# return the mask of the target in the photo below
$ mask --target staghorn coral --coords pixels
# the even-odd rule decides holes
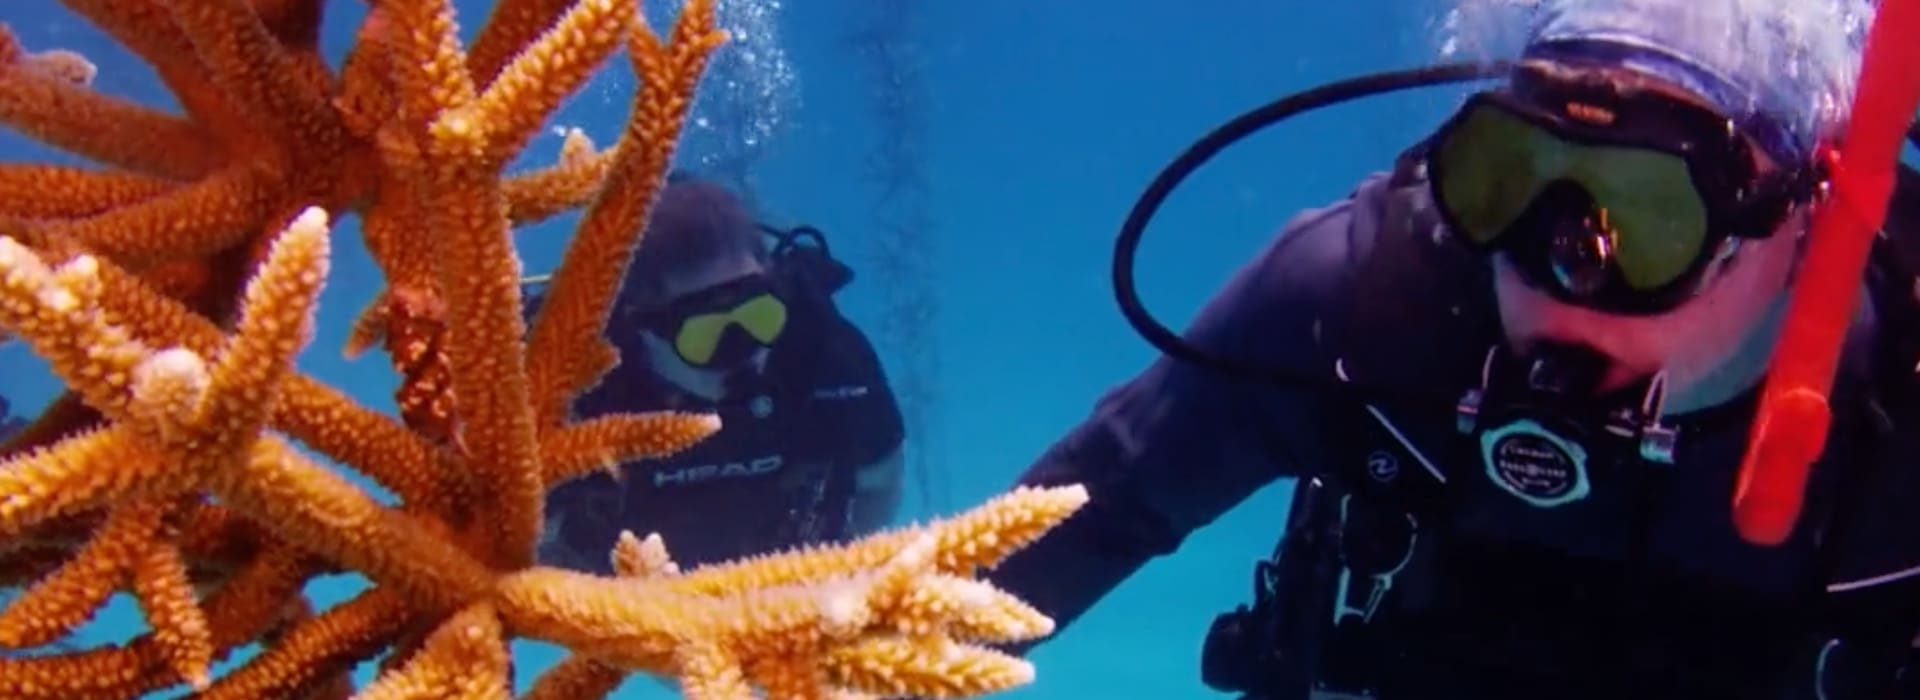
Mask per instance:
[[[0,660],[0,698],[128,698],[184,684],[202,698],[337,698],[356,692],[346,674],[359,662],[380,657],[382,673],[360,698],[509,697],[514,672],[506,641],[523,636],[564,644],[574,655],[533,682],[531,698],[602,696],[634,672],[674,678],[690,698],[960,696],[997,691],[1029,680],[1032,668],[985,645],[1049,634],[1050,619],[972,577],[1075,512],[1087,499],[1081,488],[1019,489],[954,518],[839,544],[679,572],[658,537],[608,542],[619,576],[599,577],[533,565],[545,491],[594,468],[682,449],[719,429],[713,416],[665,413],[571,420],[568,405],[619,359],[602,337],[611,301],[653,202],[708,55],[722,42],[710,0],[689,0],[665,38],[643,23],[638,0],[501,0],[469,48],[462,47],[448,0],[376,0],[340,70],[321,62],[315,43],[325,0],[62,0],[155,67],[185,112],[176,116],[91,91],[92,66],[75,53],[25,50],[0,26],[0,123],[105,166],[97,169],[14,163],[0,168],[0,330],[30,345],[63,379],[69,392],[0,450],[0,585],[29,584],[0,614],[0,648],[59,643],[116,591],[132,593],[152,631],[126,644]],[[335,221],[354,214],[388,285],[357,326],[349,353],[383,345],[402,378],[397,422],[296,371],[328,271]],[[573,132],[556,167],[517,175],[503,172],[562,101],[623,46],[640,80],[623,135],[604,151]],[[587,210],[531,328],[522,319],[512,227],[583,205]],[[313,576],[343,569],[364,574],[374,585],[346,602],[315,611],[300,591]],[[212,665],[254,641],[265,649],[219,678]],[[383,505],[339,470],[353,469],[399,497]]]

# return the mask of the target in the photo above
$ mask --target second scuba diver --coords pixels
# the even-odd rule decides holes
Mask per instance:
[[[822,233],[807,226],[785,231],[756,223],[736,194],[711,182],[676,173],[661,193],[609,320],[608,337],[620,350],[621,362],[573,406],[579,416],[662,410],[717,412],[721,431],[675,456],[621,465],[617,476],[596,473],[561,485],[550,493],[541,559],[545,563],[601,573],[611,571],[609,555],[621,531],[660,535],[678,565],[688,567],[808,544],[853,538],[889,524],[899,508],[903,477],[904,424],[879,359],[867,337],[839,312],[831,296],[851,280],[852,270],[831,256]]]

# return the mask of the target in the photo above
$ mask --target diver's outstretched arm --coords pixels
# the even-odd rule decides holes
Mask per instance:
[[[1298,390],[1287,390],[1161,357],[1142,373],[1102,396],[1090,417],[1053,446],[1019,479],[1022,484],[1085,484],[1092,498],[1080,512],[989,574],[989,578],[1066,626],[1150,559],[1173,552],[1191,531],[1206,525],[1278,477],[1302,475],[1321,466],[1315,396]],[[1184,338],[1207,353],[1310,372],[1331,372],[1331,359],[1318,348],[1318,326],[1352,264],[1356,242],[1372,235],[1353,224],[1378,218],[1358,215],[1387,184],[1382,176],[1367,180],[1352,198],[1296,216],[1269,246],[1204,307]]]

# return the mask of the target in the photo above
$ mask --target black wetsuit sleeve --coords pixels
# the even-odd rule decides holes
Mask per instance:
[[[989,574],[989,579],[1048,614],[1062,629],[1150,559],[1173,552],[1189,533],[1209,523],[1276,478],[1299,475],[1321,463],[1312,395],[1184,363],[1162,356],[1141,373],[1103,395],[1089,418],[1052,446],[1018,481],[1030,485],[1083,484],[1091,500],[1080,512]],[[1306,372],[1331,372],[1331,360],[1317,347],[1321,315],[1350,265],[1356,198],[1298,215],[1206,305],[1184,335],[1187,342],[1210,353]]]

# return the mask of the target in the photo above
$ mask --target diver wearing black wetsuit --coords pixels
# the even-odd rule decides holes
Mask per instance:
[[[1793,167],[1783,147],[1779,177],[1759,177],[1744,142],[1684,102],[1532,69],[1551,65],[1645,67],[1668,57],[1577,38],[1535,44],[1507,89],[1470,102],[1441,130],[1336,204],[1299,215],[1205,307],[1183,337],[1185,347],[1225,362],[1324,380],[1288,388],[1168,356],[1102,397],[1090,418],[1053,446],[1020,478],[1020,484],[1085,484],[1092,498],[1082,511],[987,576],[1066,626],[1139,568],[1277,478],[1301,479],[1278,551],[1256,569],[1254,603],[1218,618],[1205,645],[1204,681],[1257,700],[1590,698],[1807,699],[1920,697],[1911,645],[1920,623],[1920,396],[1914,387],[1914,275],[1883,252],[1833,391],[1834,424],[1795,532],[1780,546],[1751,545],[1736,532],[1729,509],[1758,386],[1705,406],[1663,413],[1664,382],[1651,377],[1605,387],[1612,359],[1578,343],[1509,343],[1495,291],[1496,257],[1511,263],[1532,288],[1569,302],[1629,315],[1682,306],[1726,249],[1751,256],[1774,226],[1817,196],[1818,169]],[[1685,239],[1682,210],[1648,211],[1646,195],[1607,189],[1608,182],[1699,196],[1710,230],[1673,258],[1645,254],[1650,244]],[[1472,170],[1520,148],[1562,150],[1522,152],[1503,169]],[[1643,168],[1614,181],[1594,163]],[[1761,149],[1786,141],[1754,126]],[[1622,226],[1593,225],[1597,206]]]
[[[663,458],[622,465],[618,478],[598,472],[555,488],[548,503],[549,526],[542,561],[602,573],[610,571],[609,552],[623,528],[643,537],[658,531],[676,563],[683,568],[811,543],[834,541],[870,532],[891,522],[899,501],[903,421],[877,355],[865,335],[839,312],[831,296],[851,280],[852,271],[831,257],[818,230],[804,227],[790,231],[766,228],[778,241],[764,270],[675,299],[666,312],[635,315],[617,311],[608,336],[621,348],[622,362],[574,404],[574,414],[583,418],[610,413],[667,410],[718,413],[721,430],[685,451]],[[694,354],[707,366],[734,365],[717,397],[700,396],[662,377],[637,335],[650,328],[669,339],[680,355]],[[674,206],[680,185],[663,198],[663,206]],[[726,231],[698,232],[723,237]]]

